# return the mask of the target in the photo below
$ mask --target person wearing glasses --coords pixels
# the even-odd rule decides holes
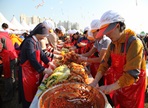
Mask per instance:
[[[94,80],[90,83],[91,86],[96,87],[97,83],[101,78],[103,75],[105,78],[105,85],[99,87],[99,90],[102,90],[105,94],[109,94],[111,97],[115,108],[144,108],[145,89],[146,87],[146,63],[144,53],[144,47],[140,39],[136,36],[135,32],[130,29],[126,29],[125,21],[123,17],[118,13],[112,10],[109,10],[103,14],[100,20],[100,24],[99,31],[96,37],[100,37],[103,35],[107,35],[112,41],[107,51],[103,61],[100,65]]]

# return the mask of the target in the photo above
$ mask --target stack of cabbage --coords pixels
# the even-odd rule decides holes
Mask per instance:
[[[70,69],[65,65],[63,65],[58,67],[54,70],[53,74],[43,81],[41,85],[40,84],[39,89],[43,90],[43,91],[54,85],[56,85],[56,84],[61,82],[67,79],[70,74]]]

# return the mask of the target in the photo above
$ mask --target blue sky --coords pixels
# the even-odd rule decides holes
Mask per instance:
[[[114,10],[118,11],[124,16],[128,27],[133,27],[131,28],[138,29],[135,27],[142,27],[139,29],[145,29],[145,25],[146,27],[148,24],[148,20],[147,22],[148,16],[144,15],[148,9],[148,0],[137,0],[138,5],[136,5],[136,0],[4,0],[0,0],[0,12],[10,21],[14,14],[18,21],[19,19],[20,14],[26,14],[27,16],[31,16],[35,15],[37,16],[51,18],[56,22],[60,21],[59,20],[63,21],[67,21],[68,20],[72,22],[77,22],[83,27],[88,26],[92,20],[97,18],[99,19],[104,12],[108,10]],[[42,3],[42,1],[44,1],[44,4],[41,6],[37,8],[36,8],[38,4]]]

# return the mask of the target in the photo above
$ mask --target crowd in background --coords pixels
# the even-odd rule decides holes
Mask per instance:
[[[99,66],[102,62],[107,62],[109,61],[104,61],[109,59],[109,55],[112,50],[109,52],[108,48],[112,42],[113,37],[112,39],[104,34],[102,36],[98,36],[98,33],[100,33],[100,23],[98,19],[94,19],[96,20],[92,20],[91,24],[85,27],[82,34],[77,30],[70,30],[66,31],[64,27],[60,26],[55,28],[53,22],[49,20],[45,20],[45,21],[37,25],[30,33],[26,32],[19,34],[9,33],[9,26],[5,23],[2,24],[3,31],[0,32],[0,77],[4,77],[5,83],[5,93],[2,97],[3,101],[8,101],[12,99],[14,90],[14,86],[21,86],[18,84],[24,84],[24,82],[18,83],[19,75],[19,66],[22,65],[21,71],[22,73],[21,76],[22,79],[24,74],[23,71],[24,67],[32,65],[33,61],[32,58],[36,60],[35,55],[37,55],[39,49],[40,51],[39,56],[41,57],[42,63],[37,61],[32,66],[37,68],[34,69],[39,73],[43,72],[45,74],[51,74],[54,68],[54,64],[51,64],[54,59],[62,59],[61,49],[65,47],[79,55],[79,61],[87,62],[87,66],[94,80],[98,74],[98,68],[100,72],[103,68],[103,65]],[[135,70],[125,75],[119,80],[120,87],[124,87],[128,85],[133,84],[138,78],[139,73],[134,74]],[[141,40],[144,46],[144,55],[147,60],[148,50],[148,33],[142,32],[136,36]],[[26,97],[24,86],[20,91],[24,91],[22,97],[23,107],[26,108],[31,104],[32,97]],[[28,52],[30,51],[29,47],[33,48],[31,42],[35,39],[35,47],[37,43],[36,54],[31,54],[34,52]],[[118,24],[113,27],[122,27],[120,32],[124,31],[125,26],[121,19]],[[105,90],[108,100],[112,106],[116,105],[116,101],[112,102],[112,97],[108,95]],[[100,78],[99,85],[100,86],[105,84]],[[122,83],[120,81],[125,81],[124,78],[129,80],[130,84],[128,82]],[[24,65],[28,59],[31,64]],[[131,36],[136,34],[131,31],[125,31],[130,32]],[[115,88],[119,89],[118,85],[116,84]],[[101,89],[103,90],[107,88],[102,87]],[[92,87],[96,84],[92,83]],[[137,43],[141,45],[139,41]],[[24,45],[28,45],[28,49],[26,46]],[[48,67],[50,64],[50,70]],[[120,49],[116,49],[116,51],[118,50]],[[106,64],[104,63],[104,65],[108,65]],[[104,77],[102,77],[103,81]],[[111,84],[107,82],[107,84]],[[30,57],[28,56],[33,55]]]

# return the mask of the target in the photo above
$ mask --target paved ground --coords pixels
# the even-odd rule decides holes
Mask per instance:
[[[0,97],[0,107],[1,108],[22,108],[21,104],[18,103],[18,91],[16,87],[15,90],[14,96],[12,101],[4,102],[3,103],[2,98],[3,97]],[[3,89],[4,87],[3,82],[0,78],[0,96],[1,96],[2,96],[3,92],[4,93]],[[146,95],[145,103],[145,107],[143,108],[148,108],[148,90],[147,90],[146,94],[145,97]],[[147,87],[147,89],[148,89],[148,88]]]
[[[4,83],[2,79],[0,79],[0,108],[22,108],[21,105],[20,103],[19,105],[18,98],[18,89],[16,88],[13,89],[15,90],[14,95],[12,101],[3,102],[2,99],[2,97],[4,93],[3,87],[4,89]]]

